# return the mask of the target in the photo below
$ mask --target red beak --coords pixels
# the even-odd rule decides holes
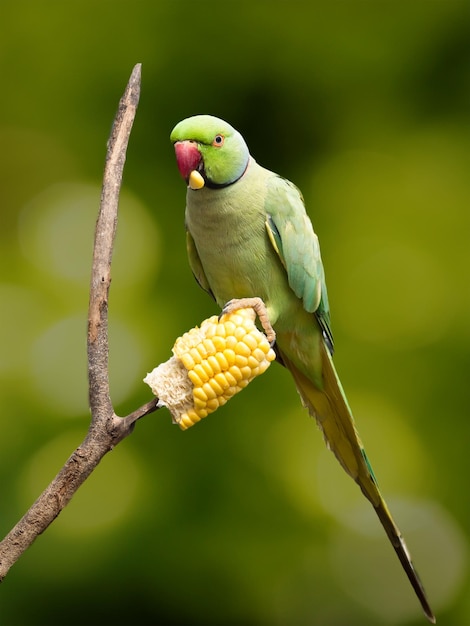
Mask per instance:
[[[201,161],[201,155],[195,142],[187,140],[185,141],[179,141],[174,144],[178,168],[183,178],[187,181],[191,172],[197,169]]]

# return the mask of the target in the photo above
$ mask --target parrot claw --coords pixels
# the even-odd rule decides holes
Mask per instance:
[[[225,304],[219,317],[219,320],[222,315],[232,313],[237,310],[245,308],[252,308],[256,313],[260,321],[263,330],[270,344],[271,349],[273,347],[276,341],[276,334],[269,320],[267,308],[263,300],[259,297],[253,297],[249,298],[233,299]]]

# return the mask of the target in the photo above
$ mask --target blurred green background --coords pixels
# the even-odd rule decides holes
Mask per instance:
[[[199,112],[219,115],[241,131],[257,161],[291,179],[301,188],[322,245],[336,341],[336,363],[381,487],[406,537],[441,626],[470,625],[468,408],[469,368],[469,198],[470,15],[468,1],[245,2],[109,1],[29,2],[4,0],[0,5],[0,196],[1,200],[0,259],[1,534],[6,534],[79,444],[88,426],[86,371],[86,319],[93,232],[97,212],[106,144],[117,105],[135,62],[143,63],[142,96],[127,156],[110,301],[112,398],[122,416],[151,398],[141,378],[169,355],[175,338],[216,311],[214,303],[195,285],[186,260],[183,217],[185,189],[177,170],[168,134],[180,119]],[[326,449],[315,425],[302,408],[293,384],[284,370],[276,365],[224,408],[184,434],[172,423],[165,409],[141,421],[132,436],[108,455],[62,514],[13,568],[0,588],[0,621],[4,626],[103,625],[240,625],[247,626],[425,624],[420,608],[369,504]]]

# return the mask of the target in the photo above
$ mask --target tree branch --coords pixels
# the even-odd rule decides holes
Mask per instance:
[[[92,415],[92,423],[103,422],[104,414],[109,419],[113,412],[109,393],[107,319],[108,296],[111,279],[111,264],[117,221],[119,196],[128,142],[133,123],[140,94],[140,81],[141,65],[135,65],[125,92],[120,102],[108,145],[99,213],[96,225],[90,293],[88,324],[88,356],[89,398]]]
[[[67,504],[80,486],[92,472],[106,453],[132,432],[135,421],[159,408],[157,399],[152,400],[123,419],[115,415],[109,393],[108,354],[108,296],[111,279],[111,264],[117,220],[119,196],[128,142],[136,112],[140,93],[141,65],[137,64],[134,68],[125,91],[121,99],[108,144],[99,214],[96,224],[88,320],[88,358],[89,400],[91,412],[91,422],[89,430],[83,442],[73,453],[58,474],[16,525],[0,543],[0,582],[4,579],[10,568],[33,542],[53,521]]]

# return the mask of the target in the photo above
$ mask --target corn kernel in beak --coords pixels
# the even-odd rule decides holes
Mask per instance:
[[[204,178],[202,176],[197,170],[193,170],[190,175],[189,178],[189,187],[194,190],[197,190],[203,188],[205,184]]]

